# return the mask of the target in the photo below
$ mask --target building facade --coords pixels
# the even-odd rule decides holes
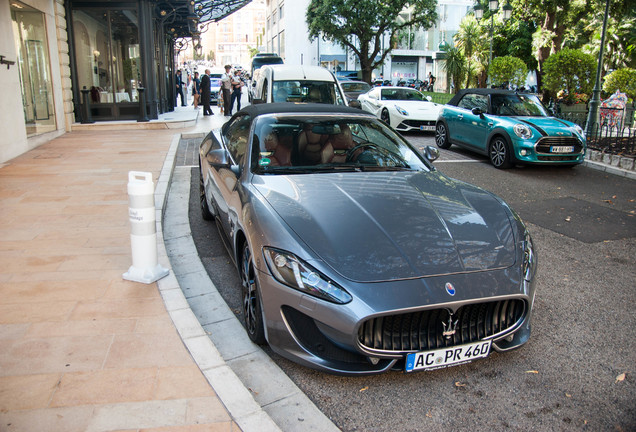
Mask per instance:
[[[69,60],[64,6],[62,2],[48,0],[40,1],[28,0],[22,1],[0,1],[0,28],[5,29],[5,37],[0,38],[0,55],[2,59],[0,66],[0,90],[4,97],[4,102],[0,107],[0,121],[6,126],[0,137],[0,163],[9,160],[54,138],[70,130],[73,119],[73,112]]]
[[[400,34],[399,41],[387,58],[384,65],[374,72],[374,76],[389,79],[395,84],[401,79],[425,79],[429,72],[437,77],[436,90],[443,91],[447,88],[443,63],[444,53],[443,48],[446,43],[452,44],[454,35],[458,31],[460,22],[472,7],[472,0],[439,0],[437,8],[438,20],[430,29],[414,28]],[[279,54],[287,64],[298,64],[321,65],[334,71],[341,70],[360,70],[359,62],[354,55],[341,47],[318,38],[313,41],[309,41],[305,13],[311,0],[294,0],[292,8],[290,0],[266,0],[266,14],[265,39],[262,50]],[[409,10],[405,9],[399,16],[403,19],[408,18]],[[388,36],[384,38],[383,44],[389,44]]]
[[[201,23],[221,20],[247,4],[250,0],[132,0],[124,1],[60,0],[0,0],[0,26],[7,36],[0,39],[0,89],[3,93],[5,103],[0,106],[0,121],[7,126],[0,139],[0,163],[7,161],[72,129],[73,124],[117,120],[145,121],[158,118],[159,114],[175,110],[175,58],[181,41],[199,39]]]
[[[252,0],[249,4],[238,10],[221,21],[210,24],[202,34],[203,54],[207,56],[211,50],[214,54],[214,63],[218,67],[228,64],[241,66],[248,69],[251,61],[251,50],[262,45],[265,23],[265,0]]]

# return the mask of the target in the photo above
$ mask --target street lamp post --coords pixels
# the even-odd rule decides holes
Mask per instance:
[[[495,13],[499,8],[499,4],[498,0],[489,0],[488,5],[489,10],[491,13],[491,20],[489,36],[490,38],[490,42],[489,59],[487,77],[487,85],[491,85],[490,73],[490,69],[492,61],[493,45],[494,17]],[[507,3],[502,7],[503,13],[503,20],[506,21],[511,17],[512,13],[512,7]],[[483,17],[484,9],[479,3],[473,7],[476,19],[481,20]]]
[[[602,31],[600,49],[599,53],[595,85],[592,93],[592,97],[589,104],[589,109],[586,127],[586,137],[589,139],[593,131],[593,126],[597,121],[600,102],[600,78],[602,70],[602,66],[604,49],[609,7],[610,1],[607,0],[606,5]]]

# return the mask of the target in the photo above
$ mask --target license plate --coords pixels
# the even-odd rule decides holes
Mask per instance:
[[[550,149],[551,153],[570,153],[574,152],[574,147],[572,146],[551,146]]]
[[[430,370],[467,363],[480,358],[484,358],[489,355],[492,341],[489,340],[475,343],[445,348],[432,351],[427,351],[408,354],[406,358],[406,372],[421,370]]]
[[[420,131],[435,131],[435,126],[420,126]]]

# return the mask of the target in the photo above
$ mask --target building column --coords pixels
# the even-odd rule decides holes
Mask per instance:
[[[60,72],[62,86],[63,108],[63,113],[64,129],[71,132],[74,119],[74,109],[73,98],[69,51],[70,53],[69,40],[67,30],[66,9],[64,0],[56,0],[55,5],[55,16],[57,40]]]

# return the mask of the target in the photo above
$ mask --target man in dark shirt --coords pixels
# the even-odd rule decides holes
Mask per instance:
[[[177,70],[176,75],[176,91],[178,96],[180,96],[181,100],[181,106],[186,106],[186,104],[184,98],[184,88],[183,90],[184,83],[182,78],[182,74],[181,70]]]
[[[201,90],[201,101],[203,105],[203,115],[205,116],[209,115],[213,115],[210,105],[211,93],[211,84],[209,75],[211,70],[206,69],[204,74],[201,78],[200,86]]]

